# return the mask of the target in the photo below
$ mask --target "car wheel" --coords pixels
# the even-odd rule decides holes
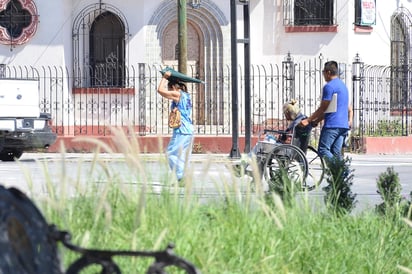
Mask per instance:
[[[14,150],[16,151],[11,151],[1,152],[0,155],[0,160],[3,161],[13,161],[20,158],[22,156],[23,152],[24,151]]]

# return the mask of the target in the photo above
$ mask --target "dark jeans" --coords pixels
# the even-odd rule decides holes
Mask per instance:
[[[346,135],[349,129],[341,128],[322,128],[319,142],[318,151],[320,155],[330,161],[333,157],[342,158],[341,152],[343,143]]]

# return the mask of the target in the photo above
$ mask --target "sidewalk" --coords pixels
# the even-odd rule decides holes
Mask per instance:
[[[388,162],[389,165],[392,162],[399,162],[410,161],[412,164],[412,154],[367,154],[345,153],[345,157],[349,157],[357,161],[364,161],[362,160],[381,162]],[[95,153],[64,153],[66,154],[57,153],[41,152],[37,153],[35,152],[31,153],[27,152],[22,155],[21,160],[37,158],[60,159],[63,157],[68,160],[81,158],[87,160],[91,160],[95,157]],[[214,162],[235,162],[240,160],[240,158],[231,158],[229,154],[217,153],[201,153],[203,154],[193,153],[190,159],[193,162],[213,161]],[[148,161],[154,161],[167,157],[162,153],[140,153],[138,157]],[[107,153],[100,153],[98,157],[100,159],[124,159],[124,154],[120,153],[115,153],[111,154]]]
[[[96,155],[92,153],[24,153],[21,159],[21,163],[3,162],[0,166],[3,176],[2,180],[9,185],[15,185],[27,188],[26,179],[21,171],[22,167],[32,175],[32,184],[37,192],[43,195],[46,188],[44,186],[46,180],[42,169],[44,165],[35,162],[47,162],[48,172],[52,174],[51,178],[59,185],[59,177],[62,166],[61,162],[62,158],[66,163],[64,170],[74,171],[66,174],[71,180],[94,181],[102,182],[100,169],[92,168]],[[352,191],[356,194],[359,201],[359,209],[371,206],[380,202],[380,198],[377,192],[376,180],[381,173],[386,171],[388,167],[394,167],[395,172],[399,173],[399,179],[402,186],[402,195],[408,196],[412,188],[412,154],[404,155],[386,154],[372,155],[347,153],[346,156],[352,158],[351,167],[354,171],[354,177]],[[247,193],[250,177],[246,176],[240,177],[234,177],[227,166],[240,159],[231,159],[228,154],[193,154],[191,158],[193,170],[193,190],[200,199],[215,199],[225,193],[227,184],[233,185],[234,189],[241,189],[240,195]],[[136,156],[149,164],[145,166],[144,177],[149,177],[153,186],[161,189],[164,185],[164,176],[168,171],[165,154],[140,154]],[[133,185],[136,179],[130,178],[131,174],[137,175],[136,170],[127,165],[125,155],[120,153],[114,154],[100,153],[96,158],[102,161],[119,176],[117,180]],[[308,195],[315,200],[322,200],[323,194],[321,189],[309,191]],[[94,170],[97,174],[90,174],[90,170]],[[81,171],[80,177],[75,173]]]

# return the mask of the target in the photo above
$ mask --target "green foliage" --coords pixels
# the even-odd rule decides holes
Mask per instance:
[[[409,210],[411,202],[401,195],[402,187],[400,183],[398,173],[394,171],[394,167],[388,167],[386,172],[380,174],[377,180],[377,192],[381,197],[383,201],[381,204],[376,205],[375,210],[380,214],[388,216],[392,216],[396,217],[399,215],[406,217],[407,216],[410,218]],[[412,198],[412,191],[410,195]]]
[[[353,194],[351,190],[353,183],[354,173],[353,175],[354,170],[350,169],[351,158],[347,157],[343,159],[335,158],[331,160],[327,161],[327,168],[326,172],[327,176],[327,181],[328,185],[322,189],[326,192],[326,194],[324,199],[328,209],[335,214],[340,215],[346,214],[351,212],[354,208],[356,204],[355,197],[356,199],[356,194]]]
[[[308,204],[304,195],[299,195],[303,202],[283,207],[282,198],[274,193],[284,193],[283,201],[292,201],[291,193],[277,185],[273,186],[271,195],[260,196],[258,191],[247,197],[233,194],[224,180],[217,182],[225,187],[226,194],[206,201],[193,196],[190,188],[171,187],[166,174],[161,189],[154,189],[142,163],[136,157],[140,154],[135,151],[130,152],[128,145],[125,159],[130,165],[130,174],[134,183],[125,183],[106,165],[97,161],[93,169],[100,164],[104,167],[101,181],[71,182],[66,178],[61,179],[63,185],[67,182],[72,188],[66,191],[56,191],[59,186],[49,183],[47,200],[36,200],[48,223],[70,232],[74,244],[87,248],[115,250],[140,250],[151,251],[162,250],[172,241],[175,245],[175,253],[193,263],[204,273],[241,274],[286,273],[399,273],[399,265],[412,269],[412,250],[409,245],[412,240],[411,228],[399,219],[395,223],[372,213],[354,215],[346,214],[338,215],[323,211],[321,204]],[[334,203],[346,208],[355,201],[350,191],[352,176],[347,164],[341,173],[346,175],[342,182],[329,186],[330,192],[336,194]],[[153,262],[153,258],[118,257],[113,258],[119,265],[123,273],[145,273],[147,266]],[[64,270],[79,257],[76,253],[62,247]],[[95,267],[81,273],[101,273]],[[280,172],[276,178],[286,183],[285,175]],[[341,193],[346,193],[348,200],[340,202]],[[339,177],[334,168],[329,175]],[[167,273],[182,273],[174,268]],[[166,164],[159,172],[167,170]],[[272,199],[270,206],[267,199]]]
[[[377,181],[377,185],[378,189],[377,193],[380,194],[384,202],[388,206],[393,206],[400,202],[401,198],[401,190],[402,188],[399,181],[399,177],[397,172],[395,172],[393,167],[388,167],[386,172],[380,174]]]
[[[162,250],[170,241],[176,245],[175,253],[191,261],[204,273],[344,273],[399,273],[398,264],[412,268],[411,257],[412,251],[408,244],[412,239],[411,229],[401,222],[388,222],[371,214],[354,216],[346,215],[339,218],[303,207],[299,207],[271,210],[264,202],[255,206],[253,210],[241,203],[226,203],[217,201],[206,204],[193,200],[189,201],[172,193],[163,193],[158,196],[147,196],[142,214],[137,222],[136,208],[138,208],[140,191],[135,189],[122,190],[112,187],[104,200],[105,209],[101,211],[98,202],[102,194],[99,190],[79,198],[67,200],[65,204],[61,205],[60,218],[56,215],[49,221],[69,230],[73,237],[73,242],[87,248],[127,250]],[[114,258],[120,266],[123,273],[145,273],[145,269],[153,260],[149,258],[119,257]],[[77,257],[69,250],[63,248],[65,267]],[[81,273],[98,273],[95,269]],[[167,273],[182,273],[176,270]],[[70,225],[65,228],[64,223]]]
[[[380,137],[385,136],[401,136],[402,134],[402,125],[400,120],[391,121],[387,120],[381,120],[377,122],[377,124],[376,129],[371,130],[367,131],[372,133],[371,136],[376,136]]]
[[[275,193],[280,196],[283,203],[288,206],[292,206],[294,204],[295,196],[298,191],[301,191],[299,183],[290,179],[287,172],[284,168],[280,168],[273,171],[268,181],[268,194],[266,192],[267,202],[270,203],[274,200],[271,198],[271,193]]]

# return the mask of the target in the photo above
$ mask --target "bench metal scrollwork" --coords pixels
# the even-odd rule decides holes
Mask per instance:
[[[156,260],[149,266],[146,272],[148,274],[161,274],[166,273],[166,268],[173,265],[189,274],[200,274],[200,271],[190,262],[174,254],[172,243],[164,251],[119,251],[87,249],[74,245],[70,241],[71,237],[68,232],[58,230],[56,226],[47,224],[41,213],[28,197],[16,188],[6,188],[0,185],[0,252],[3,256],[0,259],[0,273],[60,274],[65,272],[62,269],[57,247],[58,242],[61,242],[64,246],[70,250],[81,254],[81,257],[71,264],[65,273],[70,274],[75,274],[94,264],[102,266],[101,274],[117,274],[122,272],[113,259],[114,256],[151,257]]]

